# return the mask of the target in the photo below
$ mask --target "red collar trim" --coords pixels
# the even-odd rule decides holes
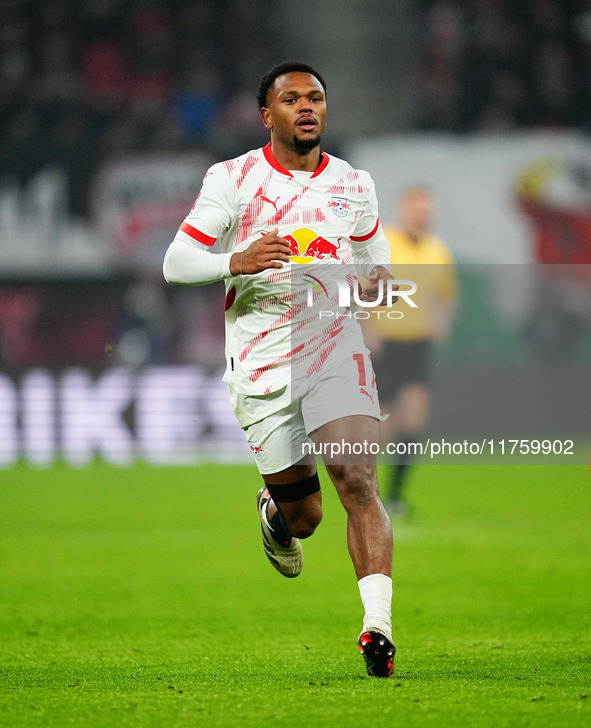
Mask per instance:
[[[287,176],[293,177],[293,174],[279,163],[274,156],[271,147],[270,141],[263,149],[264,156],[267,161],[274,169]],[[322,173],[329,163],[329,157],[326,153],[321,151],[322,158],[318,167],[312,175],[311,178],[315,177]]]
[[[286,176],[293,177],[293,175],[280,164],[276,159],[273,154],[270,141],[263,149],[264,156],[269,164],[275,169]]]
[[[311,178],[315,177],[322,173],[327,166],[329,162],[329,157],[326,153],[321,150],[322,159],[317,169],[313,174]]]

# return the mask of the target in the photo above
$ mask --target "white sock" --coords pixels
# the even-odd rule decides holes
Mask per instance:
[[[361,598],[365,611],[363,626],[363,631],[376,630],[382,633],[392,642],[391,612],[392,590],[392,578],[380,573],[367,575],[358,581]]]

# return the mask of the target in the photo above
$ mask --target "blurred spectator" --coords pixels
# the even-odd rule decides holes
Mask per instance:
[[[420,73],[422,92],[418,125],[424,129],[438,129],[456,132],[480,131],[500,131],[525,127],[565,127],[577,124],[576,79],[581,76],[576,39],[577,18],[582,4],[577,0],[426,0],[422,5],[420,29],[421,61]]]
[[[254,97],[258,76],[282,57],[282,38],[277,32],[277,3],[269,0],[8,0],[0,4],[0,121],[3,144],[0,153],[0,176],[12,175],[22,183],[48,164],[64,167],[69,175],[71,211],[85,213],[85,189],[94,167],[102,156],[147,150],[205,148],[224,158],[264,143]],[[591,127],[591,0],[416,0],[421,12],[418,25],[419,57],[419,128],[454,132],[501,131],[526,127]]]
[[[197,138],[207,133],[219,113],[222,96],[222,84],[216,69],[203,58],[194,58],[189,70],[180,80],[179,87],[174,100],[174,110],[177,118],[186,135],[192,138]]]
[[[6,285],[0,292],[0,365],[4,371],[15,372],[27,367],[46,365],[58,367],[68,364],[103,365],[110,323],[114,318],[118,303],[118,292],[115,286],[106,283],[61,281],[57,283],[37,283]]]
[[[70,209],[75,214],[84,214],[86,190],[93,168],[102,156],[156,149],[183,149],[206,146],[224,156],[234,140],[226,134],[212,133],[217,123],[227,118],[226,108],[235,108],[244,77],[249,76],[250,103],[256,115],[255,88],[258,77],[275,59],[269,47],[265,25],[271,0],[255,0],[248,4],[226,0],[13,0],[0,4],[0,121],[3,144],[0,153],[0,176],[13,176],[22,184],[48,164],[65,167],[70,181]],[[252,138],[249,126],[240,136]]]

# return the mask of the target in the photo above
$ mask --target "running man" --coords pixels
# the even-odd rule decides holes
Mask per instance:
[[[349,306],[338,308],[331,284],[341,275],[361,301],[375,304],[391,276],[389,246],[379,223],[374,186],[369,175],[320,150],[320,139],[326,125],[326,85],[319,73],[305,63],[289,62],[273,67],[261,80],[257,97],[264,127],[271,133],[269,145],[210,167],[196,202],[167,251],[163,265],[166,281],[179,284],[203,284],[224,279],[226,287],[226,384],[239,423],[244,431],[265,484],[257,494],[265,554],[273,566],[285,577],[297,577],[303,566],[302,540],[311,536],[322,519],[321,490],[314,458],[304,446],[340,442],[356,445],[379,442],[380,411],[371,364],[360,327]],[[374,454],[366,451],[344,458],[324,456],[325,465],[348,516],[348,543],[365,611],[358,642],[369,675],[387,677],[393,673],[395,648],[391,635],[392,561],[392,533],[390,521],[379,496]],[[210,251],[216,240],[220,241],[222,253]],[[359,276],[367,282],[359,294]]]

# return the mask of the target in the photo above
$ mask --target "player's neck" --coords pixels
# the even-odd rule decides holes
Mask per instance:
[[[271,139],[271,148],[273,155],[279,164],[289,171],[301,171],[314,172],[320,164],[321,158],[320,146],[317,146],[305,153],[301,153],[295,150],[284,147],[274,139]]]

